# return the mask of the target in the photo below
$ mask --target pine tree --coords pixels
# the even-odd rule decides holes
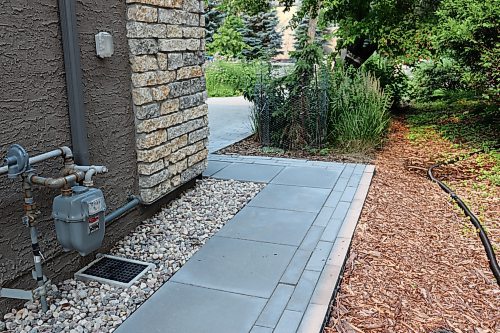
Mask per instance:
[[[253,16],[245,15],[242,16],[244,26],[240,31],[243,37],[243,40],[249,47],[243,50],[243,55],[247,60],[262,59],[269,59],[281,53],[279,50],[282,45],[282,33],[277,30],[278,18],[275,10],[267,12],[260,12]]]
[[[220,6],[218,2],[213,0],[209,0],[206,7],[205,18],[205,30],[206,34],[205,39],[207,44],[213,42],[213,37],[216,32],[223,23],[226,16],[225,13],[221,12],[218,8]]]
[[[309,42],[308,30],[309,28],[309,17],[303,17],[300,22],[297,26],[294,31],[295,40],[294,45],[295,52],[302,50]],[[314,43],[318,45],[323,45],[327,42],[322,39],[322,32],[317,27],[316,31]]]

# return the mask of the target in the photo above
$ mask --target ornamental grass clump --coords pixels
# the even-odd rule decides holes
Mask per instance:
[[[330,141],[337,147],[343,150],[360,152],[369,150],[380,145],[388,129],[390,117],[389,110],[391,103],[391,96],[385,93],[381,87],[378,79],[369,73],[358,70],[346,69],[340,66],[335,68],[332,74],[330,89],[330,114],[328,122]]]

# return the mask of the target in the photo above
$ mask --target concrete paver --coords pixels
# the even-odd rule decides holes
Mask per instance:
[[[280,283],[295,285],[297,284],[308,262],[308,261],[312,254],[312,250],[308,250],[298,249],[289,264],[287,268],[280,281]]]
[[[210,161],[207,166],[206,170],[203,172],[203,176],[208,177],[210,177],[221,170],[230,165],[232,165],[231,163],[218,161]]]
[[[275,328],[289,300],[293,293],[295,288],[293,286],[284,284],[279,284],[263,310],[257,320],[256,325],[264,326],[271,328]]]
[[[317,213],[320,211],[330,192],[328,189],[305,187],[283,185],[269,184],[250,202],[250,206],[258,207],[279,209]]]
[[[280,173],[284,168],[283,166],[271,165],[246,164],[242,163],[236,163],[228,166],[216,173],[210,176],[214,178],[227,179],[232,179],[242,181],[261,182],[268,183]]]
[[[320,333],[330,301],[339,283],[354,231],[375,170],[372,166],[253,156],[224,156],[211,154],[205,175],[219,178],[255,181],[267,183],[266,187],[193,256],[180,270],[129,318],[117,329],[119,333],[140,331],[188,333],[195,332],[268,333],[293,332]]]
[[[312,226],[309,230],[307,234],[299,248],[300,249],[313,251],[318,243],[325,229],[325,227],[317,226]]]
[[[220,236],[279,244],[299,246],[312,223],[316,215],[313,213],[252,207],[249,207],[241,211],[229,222],[222,228],[218,234]]]
[[[315,271],[322,271],[323,267],[324,267],[333,245],[332,242],[323,241],[319,241],[309,260],[307,265],[305,269]]]
[[[257,326],[253,326],[252,331],[251,329],[250,333],[273,333],[273,329],[271,328],[259,326],[255,325]]]
[[[115,332],[133,332],[164,333],[169,332],[184,333],[224,333],[249,332],[266,303],[265,299],[182,284],[167,282],[127,320]]]
[[[273,332],[274,333],[286,333],[295,332],[297,329],[299,325],[302,318],[303,314],[302,312],[291,311],[289,310],[285,310],[277,326]]]
[[[287,305],[286,309],[301,312],[305,311],[309,303],[309,301],[313,293],[321,273],[320,271],[316,271],[304,270],[291,298]]]
[[[213,237],[172,277],[171,281],[208,288],[265,298],[269,298],[273,292],[295,251],[296,247],[275,244],[219,237]]]
[[[327,189],[331,189],[339,177],[341,173],[324,169],[320,169],[313,167],[288,167],[279,174],[276,178],[271,181],[271,184],[290,185],[305,187],[315,187]]]

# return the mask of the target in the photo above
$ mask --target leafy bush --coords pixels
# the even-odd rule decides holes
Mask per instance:
[[[498,62],[500,55],[500,44],[498,38],[500,31],[498,20],[500,16],[500,7],[497,0],[442,0],[436,13],[439,19],[439,23],[436,27],[435,38],[441,52],[452,57],[465,67],[470,68],[472,72],[481,75],[474,78],[479,78],[475,83],[490,94],[498,96],[500,89],[500,69]]]
[[[337,67],[334,71],[332,77],[332,82],[330,90],[330,115],[328,120],[329,124],[328,126],[332,142],[341,149],[348,151],[364,151],[372,148],[378,146],[381,142],[388,128],[390,117],[388,110],[390,106],[390,96],[385,94],[378,79],[373,74],[358,70],[348,69],[341,67]]]
[[[228,16],[222,25],[212,37],[212,42],[206,45],[208,53],[213,55],[217,54],[231,58],[241,58],[243,50],[249,46],[243,41],[243,37],[240,31],[243,27],[243,23],[240,17],[234,16]]]
[[[413,76],[410,82],[410,94],[413,99],[418,100],[424,100],[438,97],[442,97],[448,93],[460,90],[467,88],[467,84],[464,83],[465,75],[464,69],[454,61],[448,58],[442,58],[436,61],[431,60],[422,62],[415,67],[413,71]]]
[[[209,97],[225,97],[242,95],[245,91],[252,90],[255,85],[258,65],[255,63],[231,62],[220,60],[207,65],[206,70],[206,83]]]
[[[307,147],[321,147],[326,144],[326,118],[328,114],[328,101],[327,91],[324,86],[325,80],[320,79],[317,73],[318,80],[312,80],[305,83],[298,81],[293,73],[283,77],[273,78],[270,72],[258,76],[258,83],[252,98],[254,102],[253,119],[257,136],[263,145],[291,149],[301,149]]]
[[[370,72],[379,79],[381,87],[384,89],[384,93],[392,97],[393,105],[398,106],[402,102],[408,99],[408,77],[404,72],[401,65],[392,60],[377,53],[374,53],[362,66],[363,70]]]

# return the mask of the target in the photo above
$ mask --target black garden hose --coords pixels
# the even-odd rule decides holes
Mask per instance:
[[[500,267],[497,260],[492,246],[490,240],[489,240],[485,231],[478,219],[470,210],[464,202],[446,185],[438,179],[434,177],[433,173],[433,169],[437,167],[441,166],[441,164],[437,164],[432,166],[428,169],[428,175],[431,180],[435,182],[446,192],[450,195],[450,196],[458,205],[469,218],[472,223],[477,230],[487,256],[491,270],[497,281],[497,283],[500,287]]]

